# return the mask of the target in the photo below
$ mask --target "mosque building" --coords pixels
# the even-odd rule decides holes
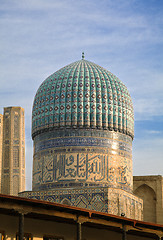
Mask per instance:
[[[143,220],[143,200],[137,196],[133,194],[132,150],[132,142],[134,135],[134,117],[132,101],[129,93],[125,85],[112,73],[96,64],[86,60],[83,53],[82,59],[66,66],[49,76],[41,85],[36,93],[33,105],[32,118],[32,138],[34,143],[32,191],[23,192],[19,194],[22,197],[41,200],[45,200],[112,214],[119,215],[123,214],[127,217],[139,220]]]

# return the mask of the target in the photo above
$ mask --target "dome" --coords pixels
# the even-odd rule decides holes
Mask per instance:
[[[102,129],[108,131],[117,131],[133,137],[134,135],[134,118],[132,101],[129,93],[126,87],[117,77],[107,70],[94,63],[88,61],[83,58],[83,59],[70,64],[62,68],[51,75],[41,84],[35,96],[32,115],[32,135],[33,139],[37,135],[43,132],[46,132],[52,129],[61,129],[66,128],[81,129]]]
[[[34,100],[32,116],[32,135],[34,143],[32,189],[35,191],[62,189],[102,187],[108,187],[118,189],[122,189],[131,193],[132,191],[132,140],[134,133],[134,129],[133,108],[131,98],[127,89],[123,83],[114,75],[110,72],[94,63],[88,61],[83,59],[70,64],[64,67],[51,75],[42,83],[37,92]]]

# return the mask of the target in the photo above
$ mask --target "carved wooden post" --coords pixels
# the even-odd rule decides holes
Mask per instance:
[[[162,237],[161,236],[157,236],[157,238],[158,240],[162,240]]]
[[[77,221],[77,240],[82,240],[82,233],[81,222]]]
[[[125,226],[126,225],[122,224],[122,240],[127,240],[127,236]]]
[[[24,214],[23,213],[19,213],[19,240],[23,240],[24,236]]]

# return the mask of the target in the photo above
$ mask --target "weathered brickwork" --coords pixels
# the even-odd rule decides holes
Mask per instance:
[[[108,213],[118,215],[125,214],[126,217],[136,219],[143,220],[143,200],[136,196],[121,189],[109,188],[108,191]]]
[[[154,176],[134,176],[134,194],[138,196],[139,198],[143,199],[143,203],[144,207],[143,206],[144,221],[157,223],[159,224],[163,224],[163,177],[160,175],[156,175],[158,176],[152,175]]]

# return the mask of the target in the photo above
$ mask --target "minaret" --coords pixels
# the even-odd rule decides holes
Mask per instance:
[[[25,190],[25,136],[24,113],[24,109],[20,107],[6,107],[5,109],[4,107],[3,124],[3,143],[2,166],[2,193],[5,194],[14,195],[18,195],[18,193]]]
[[[1,181],[2,167],[2,148],[3,134],[3,116],[4,115],[0,114],[0,194],[1,192]]]

